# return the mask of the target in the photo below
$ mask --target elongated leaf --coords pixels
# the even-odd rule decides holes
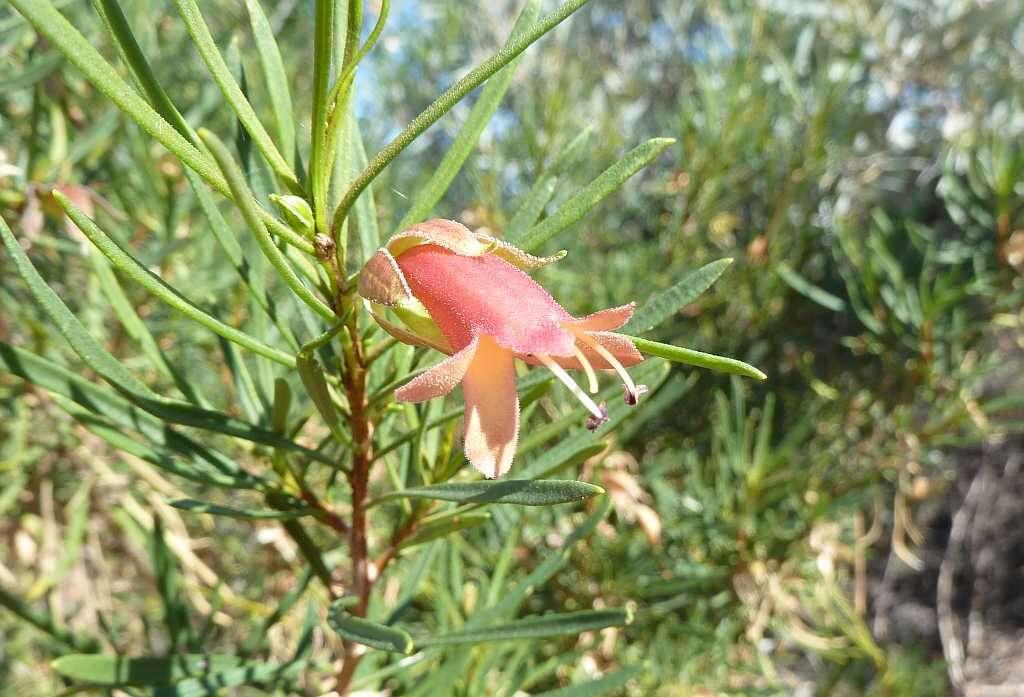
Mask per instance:
[[[244,663],[240,666],[198,677],[191,677],[180,681],[169,687],[159,687],[153,691],[153,697],[216,697],[224,694],[226,688],[248,685],[272,685],[278,681],[294,679],[307,670],[307,660],[297,660],[282,664],[272,663]]]
[[[489,121],[497,110],[509,87],[520,58],[516,58],[489,79],[465,122],[428,181],[418,192],[409,210],[396,228],[396,232],[427,218],[434,207],[443,196],[462,167]],[[538,0],[528,0],[514,26],[507,46],[523,35],[536,19],[540,9]]]
[[[603,199],[615,191],[627,180],[650,162],[676,140],[670,138],[654,138],[635,148],[617,162],[607,169],[592,182],[572,197],[553,214],[531,229],[515,243],[525,251],[534,251],[580,219]]]
[[[209,407],[199,396],[195,388],[185,380],[169,362],[165,353],[159,347],[156,340],[131,303],[114,273],[108,260],[102,255],[94,251],[89,256],[99,284],[112,310],[128,334],[139,346],[155,368],[166,378],[174,382],[180,391],[191,401]]]
[[[331,606],[328,617],[331,627],[344,639],[382,650],[406,654],[412,654],[414,647],[412,637],[406,632],[400,629],[381,624],[365,619],[353,616],[344,609],[345,602],[336,602]]]
[[[243,659],[234,656],[194,654],[162,657],[133,657],[95,654],[70,654],[56,659],[52,664],[55,671],[68,678],[95,685],[110,686],[132,685],[141,686],[163,686],[189,677],[209,674],[242,665]]]
[[[64,59],[58,51],[52,51],[35,59],[17,74],[0,80],[0,95],[8,92],[29,87],[43,79],[60,66]]]
[[[454,482],[411,488],[390,492],[376,499],[374,503],[405,498],[420,498],[437,499],[462,503],[491,503],[542,506],[581,501],[604,492],[602,488],[592,484],[569,480],[498,480],[494,481]]]
[[[630,624],[633,618],[632,611],[627,608],[613,608],[615,609],[592,610],[569,613],[552,614],[528,618],[497,626],[477,629],[465,629],[434,637],[425,637],[416,639],[416,646],[420,648],[431,646],[492,641],[499,641],[533,639],[565,635],[574,635],[611,626],[622,626]]]
[[[534,697],[599,697],[621,689],[631,679],[640,674],[640,668],[632,667],[606,675],[598,679],[567,687],[535,694]]]
[[[375,251],[380,244],[380,235],[374,193],[372,185],[368,185],[353,207],[353,214],[362,257],[354,260],[356,268],[360,267]],[[367,154],[359,125],[354,113],[353,100],[349,100],[350,104],[347,117],[348,121],[346,127],[348,131],[346,138],[350,146],[348,160],[350,171],[350,179],[354,179],[368,164]]]
[[[151,464],[164,471],[199,483],[236,490],[258,488],[261,484],[258,480],[251,478],[245,472],[233,473],[217,467],[202,459],[203,451],[198,447],[193,447],[192,453],[187,449],[194,444],[187,441],[180,442],[182,454],[187,458],[187,463],[173,456],[174,450],[157,448],[128,436],[119,429],[101,419],[84,412],[80,407],[62,402],[64,398],[55,396],[55,400],[90,432],[102,439],[118,450],[131,455]],[[184,436],[167,438],[173,443],[184,439]]]
[[[596,433],[581,427],[570,435],[566,435],[560,439],[556,445],[528,463],[520,472],[522,478],[541,480],[578,464],[602,451],[606,446],[601,434],[613,431],[624,419],[634,414],[637,408],[643,409],[643,401],[639,407],[628,407],[620,397],[620,386],[616,385],[603,390],[597,397],[598,401],[607,401],[609,419]],[[669,371],[668,364],[646,361],[630,371],[633,377],[638,383],[647,385],[651,389],[656,389],[667,378]],[[578,423],[582,424],[586,416],[586,411],[582,407],[575,412],[579,415]],[[615,395],[614,402],[611,395]]]
[[[39,356],[0,342],[0,368],[51,392],[56,400],[64,400],[60,405],[88,428],[118,447],[125,446],[126,451],[182,476],[221,486],[255,487],[258,480],[249,475],[232,460],[193,441],[148,412],[134,406],[121,396]],[[145,437],[150,445],[144,445],[127,437],[110,424],[136,431]],[[186,467],[174,460],[170,453],[183,457],[195,466]],[[84,418],[90,414],[101,416],[100,420]],[[115,435],[108,437],[107,431]]]
[[[454,84],[421,113],[381,151],[377,154],[351,185],[336,208],[333,218],[333,227],[338,230],[352,206],[365,188],[412,142],[473,90],[513,60],[527,48],[583,6],[589,0],[570,0],[543,17],[519,38],[507,44],[490,58],[477,66]]]
[[[487,512],[457,512],[452,515],[446,515],[437,520],[422,525],[416,532],[406,539],[398,546],[401,550],[436,540],[459,531],[481,526],[489,522],[491,518],[491,514]]]
[[[236,81],[217,47],[195,0],[175,0],[178,10],[197,49],[215,81],[240,122],[274,171],[288,187],[294,190],[300,189],[296,176],[278,150]]]
[[[246,510],[204,502],[192,499],[182,499],[169,502],[172,507],[187,511],[241,519],[262,520],[289,519],[312,515],[314,510],[306,508],[279,511],[269,510]]]
[[[281,436],[225,414],[196,407],[190,404],[163,398],[156,394],[133,375],[92,337],[81,323],[40,276],[4,221],[0,217],[0,238],[14,262],[15,269],[25,282],[39,306],[50,318],[77,354],[93,369],[134,404],[163,420],[227,434],[247,440],[305,453],[310,458],[330,464],[330,459]]]
[[[259,0],[246,0],[246,5],[257,51],[260,57],[261,65],[274,116],[278,140],[285,160],[291,166],[293,162],[295,150],[295,129],[293,119],[293,110],[287,73],[271,27]]]
[[[71,219],[98,249],[120,270],[156,297],[191,320],[207,328],[226,339],[259,355],[289,367],[295,367],[295,360],[293,356],[263,343],[254,337],[224,323],[201,310],[164,281],[150,271],[103,231],[65,196],[58,191],[54,191],[53,195]]]
[[[782,280],[794,290],[820,305],[834,312],[843,312],[845,308],[845,303],[842,299],[815,285],[799,274],[783,261],[774,266],[776,272]]]
[[[763,372],[752,366],[739,360],[679,347],[635,337],[629,337],[639,351],[645,354],[661,357],[670,361],[683,363],[726,373],[750,377],[760,380],[768,378]]]
[[[557,177],[550,175],[545,175],[537,179],[503,231],[504,237],[511,242],[522,236],[538,219],[553,196],[556,188]]]
[[[677,284],[653,297],[637,309],[632,318],[620,331],[627,333],[641,333],[649,331],[691,303],[712,285],[732,263],[731,257],[712,262],[685,277]]]
[[[544,584],[560,570],[568,561],[572,548],[576,543],[592,534],[600,522],[607,516],[612,506],[610,497],[602,497],[594,510],[566,539],[562,548],[552,554],[520,581],[502,592],[498,603],[475,613],[466,623],[466,629],[476,629],[514,612],[536,589]]]
[[[573,165],[584,150],[593,132],[593,128],[588,125],[554,156],[549,169],[539,176],[518,207],[503,232],[503,237],[510,242],[514,243],[534,225],[553,196],[559,178],[569,166]]]
[[[222,193],[229,195],[227,184],[212,159],[197,149],[134,92],[82,34],[75,29],[56,9],[50,0],[11,0],[11,4],[74,65],[102,92],[145,131],[169,150]]]
[[[320,300],[303,284],[273,241],[259,215],[259,207],[247,185],[238,164],[233,160],[224,144],[212,133],[203,129],[199,131],[203,142],[208,146],[222,170],[231,190],[236,204],[264,254],[277,271],[281,278],[295,294],[299,298],[324,319],[333,320],[335,316],[334,312]]]
[[[33,626],[49,635],[58,641],[76,651],[86,652],[99,650],[99,642],[91,637],[72,632],[55,623],[53,615],[49,612],[43,613],[35,608],[0,584],[0,607],[18,617],[24,623]]]

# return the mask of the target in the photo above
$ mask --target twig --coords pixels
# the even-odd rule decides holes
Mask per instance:
[[[963,694],[964,688],[964,645],[959,630],[960,621],[953,611],[954,579],[957,555],[962,551],[970,529],[970,524],[977,503],[985,488],[987,468],[983,465],[975,475],[960,507],[954,515],[944,556],[940,565],[937,592],[938,629],[951,683],[958,693]]]

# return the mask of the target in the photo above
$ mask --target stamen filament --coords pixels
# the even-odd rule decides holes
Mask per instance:
[[[589,395],[582,390],[561,366],[545,354],[534,354],[572,393],[588,410],[597,419],[602,421],[607,418],[606,414],[602,411]]]
[[[588,380],[588,386],[590,394],[596,394],[599,390],[596,373],[591,364],[582,351],[574,344],[573,348],[576,356],[580,362]]]
[[[628,395],[639,396],[640,392],[623,365],[603,346],[584,331],[575,331],[574,333],[578,339],[590,347],[609,363],[618,374],[626,388]]]

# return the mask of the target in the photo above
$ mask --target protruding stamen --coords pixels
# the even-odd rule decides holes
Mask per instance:
[[[639,389],[621,363],[603,346],[586,332],[578,329],[574,334],[578,339],[591,348],[607,362],[618,373],[626,389],[625,400],[626,404],[632,406],[636,404],[639,398],[646,390],[646,385]]]
[[[600,418],[593,416],[588,417],[585,424],[587,429],[591,431],[594,431],[602,425],[609,419],[606,406],[603,402],[598,406],[602,414]]]
[[[606,411],[602,411],[589,395],[584,392],[572,379],[560,365],[559,365],[546,354],[534,354],[572,393],[590,412],[592,416],[602,422],[607,419]]]
[[[585,372],[588,382],[588,386],[590,394],[596,394],[599,390],[596,373],[589,361],[580,349],[574,344],[573,348],[576,356]]]
[[[636,391],[630,392],[629,387],[625,388],[624,401],[628,406],[634,406],[637,404],[639,397],[648,392],[648,386],[644,384],[638,384],[634,386]]]

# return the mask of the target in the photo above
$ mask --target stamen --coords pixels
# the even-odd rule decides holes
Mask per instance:
[[[606,406],[603,402],[598,406],[602,414],[601,418],[597,418],[596,416],[591,416],[586,420],[585,425],[588,430],[594,431],[609,419]]]
[[[592,414],[592,419],[597,419],[598,425],[608,419],[606,410],[602,410],[573,380],[560,365],[559,365],[547,355],[538,353],[533,355],[548,368]],[[588,428],[590,423],[590,419],[588,419]]]
[[[596,373],[591,364],[581,350],[574,344],[573,348],[576,356],[582,366],[588,380],[588,386],[590,394],[596,394],[599,390]]]
[[[623,382],[625,389],[625,395],[624,400],[627,405],[634,406],[641,395],[647,391],[647,387],[643,385],[638,387],[634,382],[622,364],[603,346],[592,337],[584,331],[579,330],[573,332],[578,339],[591,348],[607,362],[618,374]]]

